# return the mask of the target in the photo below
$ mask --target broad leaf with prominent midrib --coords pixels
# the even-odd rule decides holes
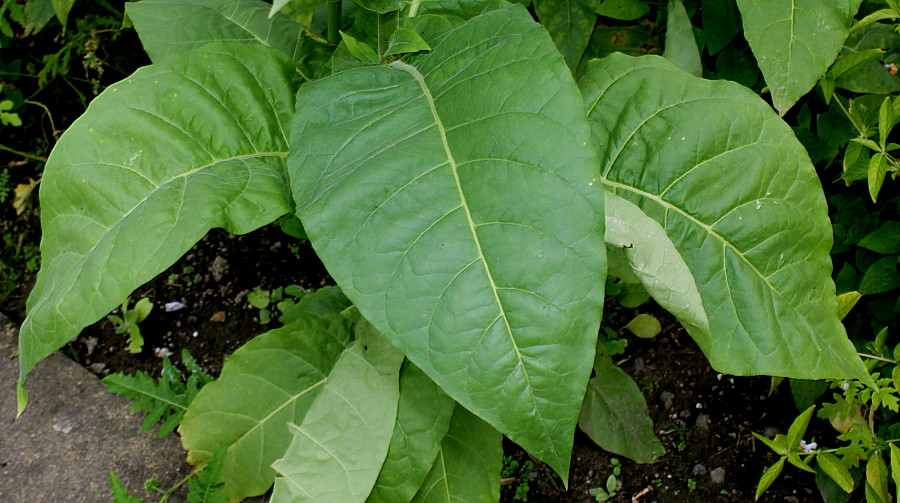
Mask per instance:
[[[461,406],[457,405],[452,415],[449,430],[443,440],[435,461],[424,482],[411,503],[494,503],[499,500],[500,482],[498,475],[502,467],[502,436],[488,424],[478,418]]]
[[[240,348],[226,361],[219,379],[203,388],[191,404],[179,429],[190,463],[196,464],[204,461],[222,446],[228,447],[221,472],[225,484],[223,494],[234,500],[262,494],[272,485],[276,474],[269,466],[283,455],[291,438],[287,423],[300,423],[311,405],[323,388],[335,362],[350,342],[351,336],[347,319],[336,314],[329,314],[321,317],[309,315],[283,327],[258,336]]]
[[[782,115],[802,96],[809,92],[835,59],[849,33],[849,29],[860,0],[737,0],[744,28],[744,34],[751,48],[771,93],[774,106]]]
[[[704,80],[690,76],[662,58],[615,55],[590,63],[581,84],[596,146],[601,156],[601,173],[608,190],[638,206],[661,225],[693,275],[709,323],[710,337],[694,335],[716,369],[733,374],[770,374],[812,379],[835,377],[863,377],[867,374],[836,315],[835,287],[830,278],[832,233],[821,185],[808,156],[787,125],[750,91],[730,82]]]
[[[85,327],[115,308],[138,287],[169,267],[212,228],[221,226],[234,233],[246,233],[268,223],[290,210],[284,172],[289,118],[292,112],[294,64],[281,54],[267,47],[233,43],[212,45],[191,54],[138,70],[135,74],[103,92],[61,138],[49,158],[41,185],[42,231],[42,267],[28,301],[28,316],[22,327],[19,345],[21,379],[36,363],[64,345]],[[20,408],[25,402],[24,388],[20,388]]]
[[[362,318],[356,326],[356,339],[341,355],[324,384],[324,388],[308,411],[300,425],[289,425],[294,437],[283,456],[271,466],[279,473],[270,503],[298,503],[303,502],[330,503],[363,503],[371,492],[388,451],[397,417],[399,394],[399,374],[404,355]]]
[[[159,62],[168,57],[179,57],[211,42],[241,42],[265,45],[279,50],[296,61],[300,56],[300,49],[304,39],[300,37],[301,25],[282,14],[275,13],[270,19],[269,12],[272,6],[259,0],[144,0],[126,3],[126,11],[140,37],[143,47],[154,62]]]
[[[298,96],[298,111],[288,166],[299,215],[319,256],[343,290],[365,316],[453,398],[565,475],[568,468],[573,433],[591,366],[601,310],[605,270],[602,192],[580,94],[548,34],[520,5],[482,13],[444,33],[421,32],[432,50],[386,66],[354,68],[304,86]]]

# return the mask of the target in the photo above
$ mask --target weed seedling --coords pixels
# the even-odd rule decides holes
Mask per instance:
[[[128,306],[130,299],[127,297],[121,306],[122,317],[112,314],[106,318],[115,325],[115,334],[128,334],[128,351],[132,353],[139,353],[142,349],[144,342],[138,324],[146,318],[152,310],[153,306],[152,302],[147,298],[142,298],[135,304],[134,308],[129,310]]]
[[[622,483],[619,477],[621,476],[621,461],[617,458],[610,458],[610,464],[613,472],[607,479],[604,487],[599,487],[590,489],[589,492],[594,497],[597,502],[605,502],[615,497],[622,487]]]
[[[259,318],[260,324],[265,325],[269,324],[272,319],[274,309],[283,314],[288,309],[296,304],[296,300],[303,296],[307,291],[298,285],[290,285],[286,287],[279,287],[272,290],[257,289],[247,295],[247,300],[251,305],[259,310]]]
[[[534,467],[533,462],[529,460],[520,463],[511,456],[505,456],[503,460],[502,481],[504,491],[515,489],[513,500],[518,501],[527,502],[529,489],[529,473]]]

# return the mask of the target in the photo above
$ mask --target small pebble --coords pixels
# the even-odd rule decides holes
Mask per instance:
[[[711,421],[709,416],[705,414],[699,414],[695,422],[696,427],[701,430],[709,430],[710,425]]]
[[[725,470],[721,467],[717,467],[710,472],[711,479],[714,484],[720,484],[724,483],[725,477]]]
[[[169,302],[164,305],[165,312],[172,312],[180,310],[185,308],[186,306],[183,302],[174,301],[173,302]]]
[[[707,472],[707,468],[702,464],[699,463],[694,466],[692,471],[693,475],[697,476],[701,476],[706,474]]]
[[[672,407],[675,396],[672,392],[665,391],[661,393],[660,397],[663,402],[665,409],[669,409]]]

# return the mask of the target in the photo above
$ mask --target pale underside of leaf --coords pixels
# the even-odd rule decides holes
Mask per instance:
[[[594,180],[594,157],[576,88],[549,37],[519,6],[484,13],[440,36],[422,35],[433,50],[387,67],[354,68],[304,87],[297,104],[308,112],[298,116],[289,165],[298,213],[326,267],[364,314],[450,395],[561,472],[567,471],[571,437],[589,371],[601,306],[605,254],[602,240],[602,191]]]
[[[244,233],[265,225],[291,209],[285,191],[284,159],[287,153],[286,128],[293,101],[292,78],[295,66],[270,48],[240,44],[213,45],[183,58],[141,69],[132,76],[102,93],[60,139],[48,162],[41,186],[42,228],[42,268],[28,302],[28,317],[22,326],[19,355],[22,379],[35,363],[62,346],[84,328],[118,306],[133,290],[169,267],[211,228],[222,227],[234,233]]]
[[[744,28],[744,32],[772,95],[774,106],[782,116],[802,96],[810,91],[838,55],[849,32],[850,25],[859,3],[851,0],[737,0]]]
[[[329,375],[323,390],[305,416],[302,424],[290,426],[294,437],[282,458],[271,465],[278,474],[271,502],[363,503],[371,492],[387,454],[397,416],[399,393],[399,371],[404,357],[386,338],[369,328],[360,330],[360,326],[369,326],[363,319],[357,330],[357,338],[340,357]]]
[[[610,255],[617,254],[623,256],[630,269],[650,295],[665,309],[674,315],[684,324],[696,328],[692,333],[702,348],[710,347],[709,334],[709,322],[693,275],[679,252],[660,224],[643,213],[636,205],[614,194],[606,194],[606,241],[611,248]]]
[[[219,0],[143,0],[126,4],[126,11],[141,39],[142,45],[152,60],[157,63],[168,57],[179,57],[211,42],[239,42],[262,45],[275,48],[294,60],[299,59],[302,42],[300,24],[281,14],[275,13],[270,19],[269,12],[272,6],[259,0],[233,0],[226,2]]]
[[[661,58],[615,55],[593,63],[581,83],[606,186],[615,194],[634,203],[665,230],[694,276],[710,325],[711,339],[697,338],[715,368],[734,374],[767,374],[806,378],[863,376],[865,372],[837,317],[829,254],[832,235],[822,189],[807,155],[788,127],[748,90],[727,82],[711,82],[689,76]]]
[[[236,500],[263,494],[272,484],[276,474],[269,466],[284,454],[291,437],[286,423],[301,423],[307,411],[323,388],[334,363],[351,340],[347,321],[339,315],[329,314],[322,317],[309,315],[281,328],[260,335],[237,350],[226,362],[219,379],[203,388],[191,404],[179,430],[191,464],[201,463],[223,446],[227,447],[222,470],[225,486],[222,494]]]

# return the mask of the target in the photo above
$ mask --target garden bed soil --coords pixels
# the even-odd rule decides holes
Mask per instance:
[[[786,385],[769,397],[769,377],[736,377],[721,374],[712,369],[692,339],[671,317],[652,304],[639,309],[656,313],[666,327],[661,335],[649,340],[630,337],[627,351],[616,360],[644,391],[657,434],[668,451],[655,464],[639,465],[601,450],[581,432],[576,437],[568,490],[550,469],[507,441],[504,448],[509,459],[534,462],[534,467],[505,479],[502,502],[512,502],[518,486],[527,481],[529,502],[596,502],[589,490],[604,486],[613,469],[611,458],[621,459],[621,490],[610,502],[637,501],[644,503],[719,502],[751,502],[760,476],[776,459],[770,450],[753,437],[751,432],[770,434],[785,431],[797,413]],[[155,309],[139,326],[146,343],[139,354],[128,353],[126,335],[116,334],[114,324],[105,318],[87,329],[63,349],[65,354],[101,377],[114,372],[159,374],[163,355],[171,353],[176,364],[182,349],[187,349],[209,373],[217,376],[225,359],[243,343],[278,324],[274,320],[268,325],[261,324],[259,310],[248,303],[246,294],[258,288],[269,290],[293,284],[312,289],[333,283],[308,243],[285,235],[277,226],[272,226],[238,237],[217,229],[207,234],[181,261],[132,294],[132,303],[144,296],[152,301]],[[802,503],[821,501],[812,475],[789,466],[760,501]],[[612,329],[621,329],[636,312],[612,307],[605,318]],[[165,303],[181,302],[185,308],[166,313]],[[811,428],[830,435],[816,419]]]

